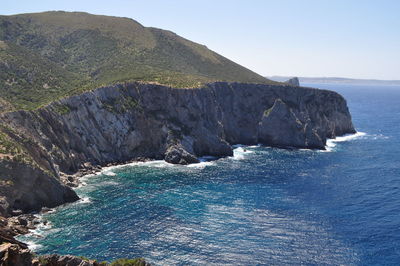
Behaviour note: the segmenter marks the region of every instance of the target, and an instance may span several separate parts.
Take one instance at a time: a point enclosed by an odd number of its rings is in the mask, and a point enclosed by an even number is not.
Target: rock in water
[[[174,164],[180,164],[184,165],[194,163],[198,163],[199,161],[196,157],[185,150],[180,146],[170,146],[172,147],[168,148],[165,154],[165,161]]]
[[[300,86],[300,83],[298,78],[296,77],[294,77],[286,81],[285,82],[285,83],[295,86]]]

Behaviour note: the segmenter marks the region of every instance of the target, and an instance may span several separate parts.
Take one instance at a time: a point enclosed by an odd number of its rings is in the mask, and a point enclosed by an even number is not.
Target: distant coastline
[[[336,77],[298,77],[301,85],[303,83],[332,84],[342,84],[365,85],[379,85],[396,86],[400,86],[400,80],[388,80],[366,79],[356,79]],[[293,77],[291,76],[267,76],[266,78],[270,79],[274,81],[283,82]]]

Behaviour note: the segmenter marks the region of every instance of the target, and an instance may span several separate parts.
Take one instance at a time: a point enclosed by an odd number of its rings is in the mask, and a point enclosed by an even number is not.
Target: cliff
[[[6,166],[11,162],[1,161],[0,166],[4,169],[11,169],[4,178],[13,182],[13,187],[8,189],[2,188],[4,198],[1,205],[6,213],[19,208],[24,211],[37,210],[42,206],[49,207],[74,200],[78,197],[68,188],[61,184],[60,180],[71,181],[71,175],[89,166],[102,166],[112,163],[121,163],[141,158],[156,159],[164,159],[172,163],[186,164],[197,162],[199,156],[210,155],[219,157],[232,155],[231,144],[263,144],[267,146],[324,149],[327,138],[355,132],[345,99],[335,92],[308,88],[274,85],[230,83],[220,82],[206,85],[202,88],[188,89],[178,89],[154,84],[132,83],[101,88],[57,101],[35,111],[19,111],[0,114],[0,124],[7,125],[9,137],[19,141],[36,166],[16,165]]]

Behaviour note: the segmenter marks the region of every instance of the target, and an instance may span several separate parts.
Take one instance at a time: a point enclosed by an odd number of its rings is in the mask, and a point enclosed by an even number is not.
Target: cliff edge
[[[112,163],[122,163],[132,160],[145,158],[152,159],[164,159],[171,163],[187,164],[198,162],[198,157],[208,155],[220,157],[233,155],[231,144],[262,144],[273,147],[324,149],[327,138],[355,132],[345,99],[335,92],[309,88],[275,85],[218,82],[194,89],[178,89],[154,84],[130,83],[104,87],[60,100],[34,111],[19,111],[0,114],[0,123],[6,125],[8,137],[18,141],[36,166],[28,172],[35,177],[37,172],[40,177],[28,179],[19,174],[25,166],[14,166],[5,178],[12,181],[14,188],[7,190],[3,187],[1,191],[19,191],[3,193],[4,197],[0,204],[6,213],[17,209],[25,211],[38,210],[42,206],[52,206],[78,199],[72,190],[61,184],[61,180],[69,182],[69,176],[89,166],[102,166]],[[0,164],[4,169],[8,169],[4,160]]]

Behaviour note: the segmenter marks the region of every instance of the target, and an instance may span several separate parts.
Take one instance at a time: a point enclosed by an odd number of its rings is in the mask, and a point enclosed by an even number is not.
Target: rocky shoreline
[[[8,261],[13,260],[12,264],[8,265],[52,265],[56,266],[63,265],[91,265],[95,266],[99,265],[111,265],[104,262],[100,263],[94,260],[83,259],[79,257],[68,255],[61,255],[55,254],[49,255],[45,255],[37,257],[29,248],[27,244],[15,239],[16,236],[28,234],[35,230],[40,223],[47,224],[46,220],[42,221],[37,216],[53,210],[44,206],[39,212],[30,213],[26,214],[21,212],[14,212],[12,216],[5,218],[0,216],[0,239],[3,243],[0,247],[0,263],[2,257],[6,256]],[[144,158],[140,158],[137,160],[132,160],[121,163],[110,163],[102,167],[98,165],[84,164],[84,168],[81,169],[76,173],[72,175],[61,175],[61,180],[69,186],[75,188],[83,184],[81,180],[82,178],[100,174],[108,168],[118,167],[128,165],[133,163],[148,162],[154,161],[155,160]],[[135,265],[146,266],[151,265],[143,259],[139,259]],[[13,253],[14,256],[6,255],[7,251]],[[42,263],[46,260],[48,264]]]
[[[19,265],[48,266],[100,266],[115,265],[107,262],[101,262],[91,259],[69,255],[62,255],[54,254],[38,256],[31,250],[27,244],[16,239],[18,236],[32,233],[41,223],[45,225],[49,222],[42,220],[36,215],[41,215],[53,210],[47,207],[42,207],[40,211],[36,211],[29,213],[24,213],[20,210],[13,210],[8,217],[0,216],[0,265],[11,266]],[[153,159],[141,158],[121,163],[110,163],[102,167],[98,165],[93,165],[89,163],[84,163],[77,173],[70,175],[61,174],[60,179],[63,183],[72,188],[76,188],[82,184],[81,178],[101,174],[105,168],[112,167],[116,167],[133,163],[142,162],[149,162]],[[130,265],[139,266],[150,266],[150,264],[141,258],[137,259],[123,259],[124,264],[128,260]],[[116,265],[125,265],[123,264],[115,264]]]
[[[46,225],[47,221],[42,221],[35,215],[46,213],[52,209],[44,208],[39,213],[21,214],[6,218],[0,216],[0,265],[9,266],[31,266],[29,265],[38,266],[111,266],[116,265],[149,266],[151,265],[141,258],[131,259],[121,259],[114,262],[99,262],[93,259],[69,255],[60,255],[56,254],[42,255],[38,256],[31,250],[27,244],[15,239],[18,235],[22,235],[30,233],[33,230],[42,222]]]

